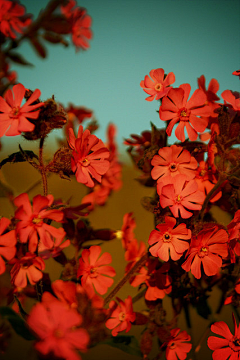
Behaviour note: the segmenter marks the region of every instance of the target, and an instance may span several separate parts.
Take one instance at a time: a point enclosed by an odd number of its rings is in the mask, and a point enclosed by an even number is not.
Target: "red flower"
[[[173,177],[179,174],[185,174],[189,180],[195,178],[195,171],[197,167],[197,160],[190,155],[189,151],[185,150],[180,146],[172,145],[173,146],[160,148],[158,152],[159,155],[155,155],[152,160],[151,163],[154,167],[151,172],[152,179],[158,179],[158,181],[161,181],[162,177],[169,176]]]
[[[10,262],[15,264],[11,270],[11,282],[17,287],[25,288],[27,285],[27,279],[28,279],[31,285],[35,285],[42,277],[43,276],[42,272],[45,268],[45,264],[41,257],[36,257],[36,255],[35,254],[27,253],[25,256],[20,259],[14,259]]]
[[[101,250],[101,246],[92,246],[88,249],[84,249],[81,257],[79,260],[79,266],[77,274],[77,278],[81,276],[81,283],[83,287],[86,285],[91,289],[92,294],[94,294],[94,287],[97,293],[102,295],[106,293],[109,287],[113,284],[114,280],[110,278],[116,275],[114,268],[110,266],[105,265],[111,263],[112,259],[111,255],[107,252],[103,254],[99,257]]]
[[[224,100],[224,104],[229,107],[234,109],[236,111],[240,111],[240,97],[239,93],[235,92],[234,93],[230,90],[224,90],[221,95]]]
[[[238,210],[235,214],[235,215],[232,221],[227,226],[229,234],[229,241],[230,253],[232,262],[235,262],[235,257],[234,253],[236,253],[236,255],[240,256],[240,214],[240,210]]]
[[[212,112],[212,117],[217,117],[218,115],[214,110],[220,107],[220,105],[215,103],[215,101],[219,100],[219,98],[216,94],[219,89],[219,84],[217,80],[212,78],[209,84],[208,89],[206,89],[205,82],[205,78],[203,74],[199,79],[198,77],[198,83],[199,89],[203,90],[207,97],[207,102],[206,104],[211,108]]]
[[[74,133],[72,129],[69,130],[69,146],[73,149],[72,156],[72,163],[71,161],[72,171],[75,173],[77,181],[86,185],[86,186],[93,187],[94,185],[93,178],[100,182],[102,177],[107,171],[110,165],[108,160],[109,156],[109,150],[105,147],[103,142],[94,135],[90,134],[89,130],[85,130],[83,133],[83,127],[80,125],[78,132],[78,136],[79,137],[75,138]]]
[[[59,210],[48,209],[52,204],[54,199],[52,195],[44,196],[38,195],[33,198],[33,205],[31,206],[29,199],[28,194],[24,193],[14,199],[14,203],[18,208],[15,213],[15,218],[21,221],[17,222],[16,231],[19,236],[20,242],[25,243],[29,241],[28,247],[30,252],[35,252],[40,239],[43,245],[49,249],[53,247],[54,243],[53,238],[61,238],[61,242],[65,233],[63,233],[63,229],[57,229],[54,227],[47,224],[44,220],[49,219],[59,222],[63,219],[63,212]]]
[[[179,123],[175,131],[175,134],[178,139],[183,142],[185,139],[184,130],[185,126],[190,140],[192,141],[196,140],[198,136],[197,132],[203,132],[206,128],[208,124],[206,117],[210,116],[214,113],[212,111],[208,106],[204,106],[207,100],[206,94],[204,94],[203,90],[197,89],[188,101],[187,100],[189,96],[191,88],[189,84],[182,84],[179,88],[170,90],[167,97],[163,97],[162,104],[160,107],[159,114],[161,120],[166,121],[171,120],[165,132],[170,136],[173,128],[178,121]],[[197,116],[205,116],[205,118],[200,118]]]
[[[154,260],[149,260],[146,265],[147,269],[144,267],[141,268],[138,275],[137,275],[130,281],[131,285],[135,287],[141,285],[139,284],[145,283],[147,287],[147,292],[146,290],[145,296],[146,300],[153,301],[164,298],[166,294],[169,294],[172,290],[171,284],[172,280],[170,276],[167,274],[170,267],[169,263],[164,263],[159,269],[159,263],[158,258]]]
[[[211,331],[223,337],[221,338],[214,336],[209,336],[207,343],[210,349],[215,351],[212,353],[213,360],[238,360],[240,356],[240,327],[236,323],[234,315],[232,315],[234,324],[234,334],[233,336],[226,323],[222,321],[217,322],[211,325]]]
[[[10,230],[12,231],[6,232],[6,231],[10,223],[10,220],[4,217],[3,216],[0,220],[0,275],[4,273],[6,268],[5,265],[5,261],[4,263],[3,257],[8,260],[12,260],[16,253],[16,248],[15,246],[17,241],[16,238],[15,230]]]
[[[240,78],[240,70],[237,70],[233,72],[232,75],[234,75],[239,76],[239,80]]]
[[[175,76],[173,72],[170,72],[165,78],[164,75],[164,70],[161,68],[157,68],[159,69],[154,69],[150,71],[150,77],[146,74],[145,79],[140,82],[140,85],[146,93],[150,95],[150,96],[146,98],[147,101],[151,101],[155,99],[157,100],[167,95],[170,89],[172,88],[168,85],[170,85],[175,82]]]
[[[125,272],[127,273],[134,264],[144,255],[146,251],[146,247],[145,243],[141,241],[139,244],[136,239],[132,239],[134,240],[129,243],[125,253],[125,260],[129,262],[126,267]]]
[[[153,245],[149,250],[152,255],[161,259],[165,261],[169,261],[169,252],[171,257],[174,261],[178,260],[189,247],[188,242],[181,240],[187,240],[191,238],[191,230],[187,229],[185,224],[181,224],[174,228],[176,224],[176,219],[171,217],[165,216],[165,224],[160,224],[155,227],[159,230],[153,230],[150,234],[148,241],[149,245]]]
[[[168,341],[163,344],[162,347],[167,347],[166,350],[166,359],[169,360],[175,360],[179,359],[182,360],[186,359],[187,355],[187,353],[191,350],[192,346],[193,345],[186,342],[191,340],[191,338],[187,333],[186,331],[182,331],[178,328],[174,328],[176,329],[171,330],[171,336],[168,340]]]
[[[13,86],[13,94],[12,91],[10,89],[5,92],[4,100],[0,95],[0,138],[5,134],[7,136],[14,136],[19,135],[23,132],[34,131],[35,125],[26,118],[37,119],[39,115],[39,110],[32,111],[44,105],[45,104],[40,102],[34,105],[30,105],[37,100],[41,94],[40,90],[36,89],[30,97],[22,107],[21,105],[26,89],[22,84],[18,84]],[[14,92],[15,99],[12,97]]]
[[[113,336],[117,336],[119,332],[123,331],[127,332],[130,330],[131,326],[131,322],[135,321],[136,315],[133,311],[132,303],[132,299],[130,295],[125,300],[124,302],[120,299],[117,296],[117,301],[120,303],[117,307],[117,302],[111,301],[109,305],[109,310],[111,314],[111,318],[106,321],[106,327],[109,329],[113,329],[112,334]]]
[[[204,273],[208,276],[212,276],[217,274],[222,265],[222,258],[228,257],[228,236],[226,231],[222,229],[220,230],[215,226],[214,228],[203,230],[199,233],[197,237],[193,239],[187,254],[187,260],[183,263],[182,268],[187,272],[191,270],[192,274],[198,279],[202,278],[201,277],[201,263],[203,266]]]
[[[208,169],[208,165],[205,161],[201,161],[197,170],[195,180],[196,181],[198,185],[198,189],[204,193],[206,195],[210,192],[217,182],[217,180],[214,175],[213,175],[211,170]],[[222,196],[222,192],[218,191],[210,200],[210,202],[214,202],[219,200]]]
[[[186,208],[190,210],[200,210],[205,197],[202,191],[198,191],[198,186],[195,180],[188,181],[185,175],[180,174],[172,178],[172,184],[166,185],[162,187],[160,198],[160,203],[163,208],[168,206],[172,213],[174,217],[179,217],[179,211],[181,217],[185,219],[190,217],[194,214],[186,210]]]
[[[16,33],[23,33],[23,28],[29,26],[31,22],[29,15],[25,16],[24,17],[25,12],[25,8],[21,5],[16,2],[12,1],[4,0],[0,0],[0,30],[6,37],[10,37],[14,39],[16,38]]]
[[[72,39],[73,44],[76,46],[76,49],[80,48],[85,49],[89,48],[89,42],[88,42],[92,37],[92,33],[90,28],[91,24],[91,17],[87,14],[85,9],[80,7],[73,8],[76,4],[77,3],[73,0],[69,0],[68,4],[65,6],[61,6],[61,10],[62,12],[66,17],[71,27]]]
[[[136,226],[136,223],[132,212],[128,213],[126,213],[123,218],[123,224],[121,229],[122,245],[125,250],[127,250],[130,243],[135,240],[134,230]]]
[[[59,301],[55,301],[46,305],[43,303],[39,303],[33,307],[27,320],[28,324],[33,331],[40,339],[35,345],[37,350],[44,355],[50,354],[51,352],[57,357],[69,360],[80,360],[81,358],[76,352],[75,350],[80,350],[85,352],[87,350],[87,346],[89,342],[89,336],[86,330],[78,327],[82,322],[82,316],[73,309],[66,308],[65,304],[64,304]]]
[[[58,230],[58,238],[57,236],[51,247],[46,247],[40,240],[38,247],[38,253],[43,259],[47,259],[51,257],[57,257],[62,251],[64,249],[70,245],[71,244],[69,239],[64,241],[64,238],[66,234],[62,227],[56,230]],[[61,235],[62,232],[62,237]]]

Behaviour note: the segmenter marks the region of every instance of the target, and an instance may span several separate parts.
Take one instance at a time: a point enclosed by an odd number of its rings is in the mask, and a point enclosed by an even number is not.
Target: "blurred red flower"
[[[35,90],[30,97],[22,107],[21,104],[24,97],[26,89],[22,84],[18,84],[13,87],[13,92],[10,88],[6,92],[4,98],[0,96],[0,138],[5,134],[7,136],[14,136],[19,135],[23,132],[33,131],[36,126],[27,119],[37,119],[39,115],[39,110],[32,111],[44,105],[44,103],[40,102],[36,104],[31,104],[38,99],[41,94],[40,90],[38,89]],[[13,93],[14,95],[15,98],[13,98]]]
[[[186,359],[187,355],[187,353],[191,350],[192,346],[192,344],[188,343],[187,342],[191,340],[191,338],[187,333],[186,331],[182,331],[178,328],[176,328],[171,330],[171,335],[167,342],[165,342],[162,346],[162,347],[166,346],[166,359],[169,360],[177,360],[178,358],[182,360]]]
[[[88,249],[84,249],[79,260],[79,267],[77,273],[77,277],[81,277],[81,282],[83,289],[86,284],[89,289],[90,294],[90,288],[93,295],[95,291],[102,295],[106,293],[108,289],[112,285],[114,281],[111,277],[115,276],[116,273],[113,267],[106,265],[112,262],[112,258],[109,252],[105,252],[100,257],[101,250],[101,246],[92,246]]]
[[[10,220],[4,217],[3,216],[0,220],[0,275],[4,273],[6,269],[5,263],[3,259],[4,258],[8,260],[12,260],[16,253],[16,242],[17,242],[15,230],[10,230],[12,231],[6,232],[6,231],[10,223]]]

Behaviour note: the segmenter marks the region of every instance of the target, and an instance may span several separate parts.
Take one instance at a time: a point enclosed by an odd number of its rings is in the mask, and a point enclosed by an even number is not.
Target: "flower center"
[[[169,169],[172,173],[173,172],[177,171],[178,167],[178,164],[174,163],[171,163],[169,167]]]
[[[27,261],[26,261],[21,264],[21,268],[26,269],[30,268],[29,267],[29,265]]]
[[[200,176],[203,176],[201,177],[205,176],[205,175],[207,171],[205,170],[201,170],[200,172]]]
[[[171,240],[171,235],[168,233],[164,233],[163,238],[163,242],[170,242]]]
[[[198,255],[200,258],[204,257],[208,255],[208,247],[201,247],[198,253]]]
[[[178,195],[175,200],[176,203],[180,203],[182,199],[182,196],[180,195]]]
[[[33,223],[37,225],[40,223],[42,223],[42,219],[38,217],[34,217],[32,220]]]
[[[62,338],[64,336],[64,332],[60,329],[56,329],[54,332],[54,336],[58,338]]]
[[[90,165],[90,161],[86,158],[85,159],[81,161],[82,166],[86,167]]]
[[[240,346],[240,339],[238,338],[234,340],[233,339],[233,344],[236,346]]]
[[[189,111],[187,108],[184,108],[180,109],[178,113],[181,121],[187,121],[189,120],[189,116],[190,112]]]
[[[18,118],[20,110],[19,107],[13,107],[10,115],[11,118]]]
[[[124,321],[126,316],[127,315],[123,312],[122,311],[119,315],[119,319],[120,321]]]
[[[97,269],[98,268],[91,267],[90,272],[90,277],[93,278],[97,277],[98,276]]]
[[[171,342],[169,346],[171,350],[172,349],[176,348],[176,345],[173,341],[172,344]]]
[[[162,84],[158,83],[155,85],[155,90],[157,91],[161,91],[162,87],[163,87]]]

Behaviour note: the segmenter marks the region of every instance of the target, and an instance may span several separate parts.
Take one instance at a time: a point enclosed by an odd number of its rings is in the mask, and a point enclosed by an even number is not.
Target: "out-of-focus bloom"
[[[196,140],[198,136],[197,132],[203,132],[206,128],[208,124],[208,121],[206,117],[212,116],[213,112],[209,107],[205,105],[207,100],[207,96],[203,91],[199,89],[195,90],[188,102],[187,100],[190,93],[191,88],[189,84],[182,84],[179,88],[170,90],[167,97],[163,97],[162,104],[160,107],[159,114],[161,120],[166,121],[170,120],[166,132],[170,137],[173,127],[178,121],[179,123],[175,131],[175,134],[178,139],[183,142],[185,139],[184,128],[186,127],[189,139],[192,141]]]
[[[224,90],[221,95],[224,100],[224,104],[229,107],[236,111],[240,111],[240,94],[236,92],[233,93],[231,90]]]
[[[6,269],[5,263],[3,259],[4,258],[8,260],[12,260],[16,253],[16,248],[15,246],[17,241],[16,239],[16,235],[15,230],[12,230],[8,232],[5,232],[10,224],[10,220],[4,217],[3,216],[0,220],[0,275],[4,273]]]
[[[198,78],[198,83],[199,89],[203,90],[207,97],[207,101],[206,104],[211,108],[212,112],[211,116],[213,117],[217,117],[219,115],[213,111],[221,106],[220,105],[215,103],[215,101],[219,100],[219,98],[216,94],[219,89],[219,84],[217,80],[212,78],[209,84],[208,89],[206,89],[205,80],[205,76],[203,75]]]
[[[235,215],[232,221],[227,225],[229,236],[229,247],[231,259],[232,262],[235,262],[235,252],[237,256],[240,256],[240,242],[239,244],[240,238],[240,210],[238,210],[235,214]]]
[[[239,80],[240,78],[240,70],[237,70],[233,72],[232,75],[234,75],[239,76]]]
[[[136,226],[136,223],[132,212],[128,213],[126,213],[123,218],[123,224],[121,230],[122,245],[125,250],[127,250],[130,243],[135,240],[134,230]]]
[[[169,294],[172,290],[171,284],[172,280],[168,273],[169,267],[170,269],[169,263],[164,263],[160,268],[156,268],[160,265],[158,259],[153,260],[149,260],[146,265],[148,268],[142,267],[137,275],[130,281],[131,285],[135,287],[141,285],[139,284],[145,283],[147,287],[147,292],[146,290],[145,296],[146,300],[153,301],[164,298],[166,294]]]
[[[111,318],[106,321],[106,327],[109,329],[113,329],[112,334],[113,336],[117,336],[119,332],[123,331],[127,332],[130,330],[131,326],[131,322],[135,321],[136,315],[133,311],[132,303],[132,299],[129,295],[125,301],[123,301],[117,297],[118,305],[116,301],[111,301],[109,305],[109,310],[111,314]]]
[[[216,334],[221,336],[221,338],[214,336],[209,336],[207,343],[209,348],[214,351],[212,355],[213,360],[238,360],[240,356],[240,327],[236,323],[234,315],[232,315],[234,324],[234,334],[233,336],[229,328],[225,322],[221,321],[215,323],[211,325],[211,331]]]
[[[82,322],[82,318],[80,314],[73,309],[67,308],[64,304],[59,301],[55,301],[46,305],[43,303],[39,303],[33,307],[27,320],[28,324],[32,330],[38,337],[40,340],[36,342],[35,346],[38,351],[44,355],[46,355],[52,352],[56,357],[63,358],[67,360],[79,360],[82,358],[75,352],[78,350],[86,352],[89,341],[89,336],[86,330],[78,327]]]
[[[17,287],[25,288],[27,285],[27,279],[28,279],[31,285],[35,285],[42,277],[43,276],[42,272],[45,268],[45,264],[41,257],[38,257],[34,254],[28,253],[20,259],[14,259],[10,262],[14,264],[14,265],[12,269],[11,270],[11,283]]]
[[[149,245],[153,245],[149,250],[152,255],[161,259],[165,261],[169,261],[169,252],[171,257],[174,261],[178,260],[189,247],[189,242],[181,240],[190,240],[191,236],[191,230],[187,229],[185,224],[179,224],[175,229],[174,227],[176,224],[176,219],[171,217],[165,216],[165,224],[160,224],[156,226],[157,230],[153,230],[150,234],[148,241]]]
[[[71,244],[69,239],[64,241],[64,238],[66,234],[63,228],[59,228],[58,231],[59,233],[52,245],[51,247],[46,247],[40,239],[40,241],[38,247],[38,253],[43,259],[47,259],[51,257],[56,257],[60,254],[62,250],[69,246]],[[62,233],[62,236],[60,236],[60,233]]]
[[[185,150],[180,146],[172,145],[172,146],[159,149],[158,154],[153,157],[151,163],[154,167],[151,172],[152,178],[156,180],[161,181],[162,177],[169,176],[173,177],[179,174],[185,174],[189,180],[193,179],[195,176],[195,171],[197,168],[197,160],[190,155],[189,151]]]
[[[128,261],[125,271],[127,273],[134,264],[144,255],[146,251],[146,247],[145,243],[141,241],[139,244],[136,239],[132,239],[134,240],[130,242],[126,250],[125,255],[125,260]]]
[[[2,0],[0,0],[0,30],[6,37],[10,37],[14,39],[17,37],[16,33],[20,33],[21,34],[23,33],[23,29],[31,24],[31,19],[28,17],[31,15],[23,15],[25,14],[25,10],[24,6],[21,5],[14,1]]]
[[[217,182],[217,180],[212,172],[208,170],[208,165],[205,161],[201,161],[197,170],[195,180],[196,181],[198,185],[198,189],[201,191],[206,195],[210,192]],[[213,196],[210,200],[210,202],[214,202],[220,199],[222,195],[222,191],[218,191],[215,196]]]
[[[172,184],[167,185],[163,186],[161,190],[160,201],[161,206],[164,208],[168,206],[174,217],[179,217],[179,211],[181,217],[185,219],[190,217],[194,214],[185,209],[194,210],[201,210],[202,206],[205,196],[203,192],[198,190],[198,186],[195,180],[188,181],[185,175],[180,174],[172,178]]]
[[[101,246],[92,246],[88,249],[84,249],[79,260],[79,266],[77,274],[77,278],[81,276],[81,283],[83,287],[86,285],[91,289],[91,293],[93,294],[95,293],[94,288],[98,293],[102,295],[106,293],[108,289],[112,285],[114,281],[111,277],[115,276],[116,273],[113,267],[106,265],[112,262],[112,258],[109,252],[105,252],[100,257],[101,250]]]
[[[234,301],[236,297],[239,298],[240,298],[240,279],[236,282],[235,287],[233,291],[231,291],[230,296],[226,297],[225,302],[224,300],[224,305],[226,305],[230,304]]]
[[[203,230],[198,234],[196,238],[193,238],[189,249],[187,255],[187,260],[183,263],[182,268],[187,272],[191,270],[192,274],[198,279],[202,278],[201,277],[201,263],[203,266],[204,273],[208,276],[212,276],[217,274],[222,265],[222,258],[226,258],[228,255],[228,235],[226,231],[222,229],[218,230],[216,226],[210,229]]]
[[[159,69],[154,69],[150,71],[150,78],[147,74],[145,77],[140,83],[140,85],[146,93],[150,95],[150,96],[146,98],[147,101],[151,101],[155,99],[157,100],[167,95],[170,89],[172,88],[169,86],[175,82],[175,76],[173,72],[168,73],[166,77],[164,75],[164,70],[161,68],[157,68]]]
[[[37,119],[39,115],[39,110],[32,111],[44,105],[44,103],[39,102],[36,104],[31,104],[38,99],[41,94],[40,90],[38,89],[35,90],[30,97],[22,107],[21,105],[26,89],[22,84],[18,84],[13,87],[13,93],[11,89],[9,89],[6,92],[4,98],[0,97],[0,138],[5,134],[7,136],[14,136],[19,135],[23,132],[33,131],[36,126],[27,119]]]
[[[178,328],[176,328],[171,330],[171,335],[169,339],[162,346],[162,347],[166,347],[166,359],[169,360],[175,360],[179,359],[183,360],[187,358],[187,353],[191,350],[192,346],[193,345],[187,342],[191,340],[190,334],[189,336],[186,331],[182,331]]]
[[[94,115],[93,114],[92,110],[86,109],[87,108],[81,106],[77,107],[70,103],[68,107],[63,109],[67,113],[68,121],[64,128],[64,132],[66,136],[68,136],[70,127],[71,128],[73,128],[74,122],[76,120],[78,124],[82,124],[83,121],[92,117]]]
[[[52,204],[54,199],[52,195],[44,196],[38,195],[33,198],[33,205],[31,206],[28,195],[27,193],[22,193],[14,199],[14,203],[18,208],[15,213],[15,219],[20,220],[17,224],[16,231],[19,236],[20,242],[25,243],[29,241],[28,247],[30,252],[34,253],[36,249],[40,240],[45,247],[49,249],[54,247],[54,243],[53,238],[61,239],[60,244],[63,238],[63,229],[57,229],[52,226],[47,224],[44,220],[49,219],[59,222],[63,220],[63,212],[59,210],[48,209]]]
[[[90,28],[91,24],[91,17],[89,16],[84,8],[78,7],[74,8],[76,4],[77,3],[73,0],[69,0],[67,5],[65,6],[61,6],[61,10],[63,14],[64,15],[65,15],[69,23],[71,28],[72,40],[73,43],[76,47],[76,49],[83,48],[81,49],[86,49],[90,46],[88,41],[92,38],[92,32]]]
[[[93,187],[94,183],[93,179],[95,179],[99,182],[101,182],[102,176],[106,173],[109,168],[110,164],[108,160],[109,156],[109,150],[105,147],[103,142],[98,138],[94,135],[90,134],[89,130],[85,130],[83,133],[83,127],[80,125],[78,132],[78,136],[79,137],[75,138],[74,133],[72,129],[69,130],[69,147],[73,150],[72,155],[72,162],[71,160],[72,171],[75,173],[77,181],[86,185],[86,186]]]

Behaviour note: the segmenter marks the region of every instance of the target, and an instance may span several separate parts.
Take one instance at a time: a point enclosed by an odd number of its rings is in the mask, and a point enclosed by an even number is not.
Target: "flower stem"
[[[39,151],[39,169],[42,177],[42,181],[43,187],[44,196],[47,196],[48,192],[47,176],[45,167],[43,161],[43,146],[45,138],[46,137],[42,137],[40,140]]]
[[[134,274],[136,272],[142,267],[147,260],[148,258],[148,253],[145,253],[135,264],[129,271],[118,283],[115,287],[105,299],[104,302],[105,307],[110,301],[118,292],[123,286]]]

